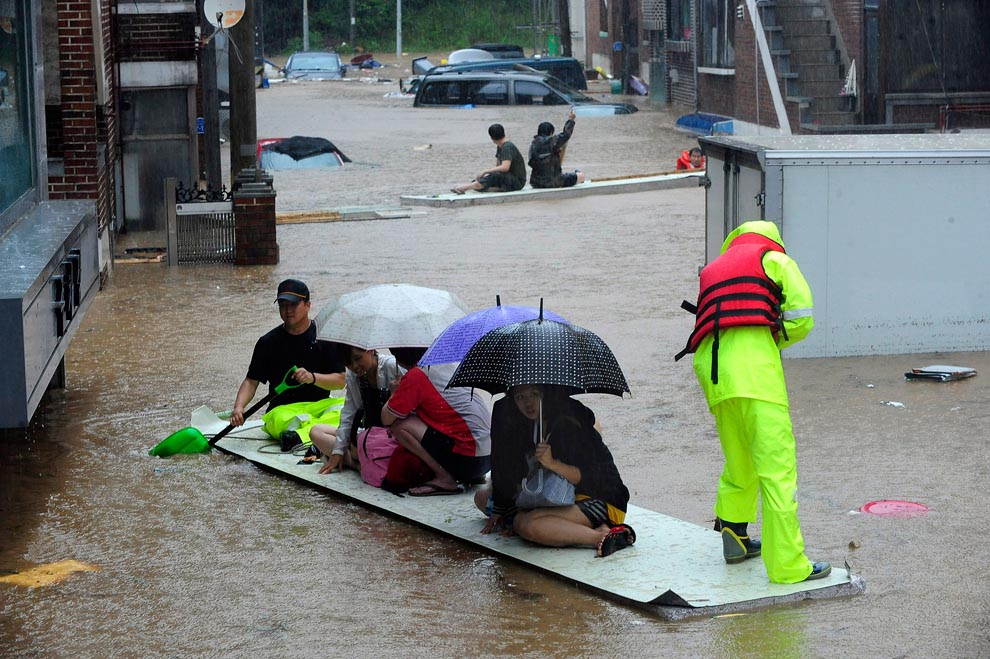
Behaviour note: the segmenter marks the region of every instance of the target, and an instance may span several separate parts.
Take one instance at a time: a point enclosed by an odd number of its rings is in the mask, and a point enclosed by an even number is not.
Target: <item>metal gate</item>
[[[165,184],[167,214],[168,262],[170,266],[182,263],[233,263],[235,254],[234,217],[230,192],[223,186],[218,192],[209,187],[204,189],[199,187],[185,188],[181,182],[176,187],[176,179],[168,178]]]

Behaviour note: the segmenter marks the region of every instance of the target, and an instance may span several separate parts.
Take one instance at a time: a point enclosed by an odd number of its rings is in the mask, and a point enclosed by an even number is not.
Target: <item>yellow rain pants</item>
[[[804,552],[804,545],[797,514],[798,505],[795,499],[797,476],[795,444],[788,408],[784,405],[748,398],[730,398],[716,405],[713,409],[725,461],[724,470],[719,480],[715,513],[721,519],[742,524],[756,521],[758,491],[762,499],[762,556],[770,581],[777,583],[795,583],[803,580],[812,572],[812,565]]]
[[[301,441],[305,444],[310,444],[309,429],[313,426],[319,424],[327,424],[335,427],[339,425],[340,414],[345,398],[325,398],[317,401],[292,403],[275,407],[263,416],[264,429],[271,437],[278,439],[283,431],[292,430],[298,433]]]

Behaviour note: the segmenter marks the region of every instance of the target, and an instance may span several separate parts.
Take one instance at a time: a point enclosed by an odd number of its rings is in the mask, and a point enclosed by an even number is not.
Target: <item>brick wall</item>
[[[602,16],[603,0],[586,0],[586,42],[585,67],[590,70],[597,64],[602,64],[608,74],[613,72],[610,67],[613,36],[607,17]],[[607,32],[609,36],[603,37],[599,36],[601,32]]]
[[[857,60],[858,75],[862,72],[863,32],[863,19],[864,15],[863,0],[831,0],[833,14],[837,23],[848,53],[849,57]]]
[[[770,127],[779,127],[770,87],[763,65],[762,59],[756,49],[755,33],[747,14],[746,18],[735,21],[735,95],[734,116],[743,121]],[[778,75],[778,83],[782,96],[785,92],[784,82]],[[796,120],[791,122],[792,127],[798,125]]]
[[[279,263],[279,250],[276,238],[276,194],[272,187],[272,178],[264,172],[251,169],[244,169],[235,180],[232,197],[235,222],[235,265],[273,265]]]
[[[187,61],[196,59],[198,44],[195,37],[197,17],[196,13],[177,13],[173,14],[120,14],[117,19],[117,28],[119,35],[119,44],[118,55],[121,61]]]
[[[52,199],[98,198],[98,138],[96,77],[94,71],[95,47],[91,7],[87,1],[58,1],[58,39],[61,98],[61,144],[64,167],[62,176],[49,176],[49,194]]]
[[[735,95],[736,85],[734,76],[712,75],[698,72],[698,110],[701,112],[717,114],[728,116],[735,116]]]

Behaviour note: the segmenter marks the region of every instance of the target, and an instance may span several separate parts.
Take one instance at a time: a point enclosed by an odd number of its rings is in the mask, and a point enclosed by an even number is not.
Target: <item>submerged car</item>
[[[295,80],[338,80],[344,77],[347,68],[342,63],[338,53],[331,51],[300,51],[291,55],[284,68],[284,75],[286,79]]]
[[[331,142],[325,138],[301,136],[295,136],[288,138],[270,138],[257,140],[257,161],[260,168],[267,170],[322,168],[335,168],[352,161]]]
[[[626,103],[602,103],[570,87],[551,75],[536,71],[452,71],[424,76],[417,89],[414,106],[421,107],[441,106],[468,107],[484,105],[571,105],[577,115],[631,114],[639,110],[636,106]]]

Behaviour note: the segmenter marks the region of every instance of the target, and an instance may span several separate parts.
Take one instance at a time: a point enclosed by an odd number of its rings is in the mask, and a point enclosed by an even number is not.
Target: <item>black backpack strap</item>
[[[713,384],[718,384],[718,357],[720,333],[720,310],[721,302],[718,302],[715,309],[713,331],[714,335],[712,350],[712,355],[711,378]]]

